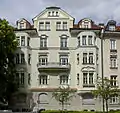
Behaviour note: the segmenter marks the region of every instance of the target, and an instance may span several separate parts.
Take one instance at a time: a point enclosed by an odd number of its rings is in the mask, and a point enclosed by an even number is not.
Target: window
[[[87,53],[83,53],[83,64],[87,64]]]
[[[45,30],[50,30],[50,22],[45,22]]]
[[[116,40],[112,39],[110,41],[110,48],[111,50],[115,50],[116,48]]]
[[[20,57],[18,53],[16,55],[16,64],[20,64]]]
[[[61,47],[62,48],[66,48],[67,46],[67,38],[61,38],[60,48]]]
[[[47,48],[47,38],[42,38],[41,36],[40,41],[40,47],[43,48]]]
[[[20,46],[20,37],[17,37],[18,46]]]
[[[117,76],[115,75],[111,75],[110,78],[111,82],[111,86],[117,86]]]
[[[21,46],[25,46],[25,36],[21,36]]]
[[[24,27],[24,23],[20,23],[20,29],[23,29]]]
[[[82,36],[82,45],[86,45],[86,36]]]
[[[83,73],[83,84],[88,84],[87,75],[89,73]]]
[[[20,86],[24,86],[24,82],[25,76],[24,72],[17,72],[16,75],[16,79],[18,87]]]
[[[110,55],[110,68],[117,68],[117,55]]]
[[[27,40],[27,46],[30,46],[30,37],[28,37]]]
[[[79,85],[79,72],[77,75],[77,85]]]
[[[56,25],[56,30],[60,30],[61,28],[61,22],[57,22]]]
[[[92,45],[92,36],[88,36],[88,45]]]
[[[60,55],[60,65],[68,65],[68,55]]]
[[[78,48],[80,45],[80,37],[78,37]]]
[[[109,30],[111,31],[115,31],[115,26],[113,25],[109,25]]]
[[[87,86],[88,87],[89,86],[90,87],[94,86],[93,75],[95,73],[91,72],[83,72],[83,86]]]
[[[84,22],[84,28],[88,28],[89,27],[88,23],[89,24],[88,22]]]
[[[113,95],[115,96],[112,96],[110,100],[110,104],[119,104],[119,99],[118,95]]]
[[[68,76],[66,75],[61,75],[60,78],[60,83],[61,85],[65,85],[68,84]]]
[[[28,63],[30,66],[31,62],[31,54],[28,54]]]
[[[79,63],[79,54],[77,54],[77,66]]]
[[[93,72],[89,73],[89,84],[93,84],[93,73],[91,73]]]
[[[28,77],[28,85],[31,85],[31,76],[29,72]]]
[[[40,75],[40,85],[47,85],[48,84],[47,75]]]
[[[47,65],[48,60],[47,55],[39,55],[39,61],[40,65]]]
[[[24,73],[22,71],[21,76],[21,85],[24,85]]]
[[[21,64],[25,64],[25,58],[24,54],[21,54]]]
[[[54,16],[54,11],[52,11],[52,16]]]
[[[39,22],[39,30],[44,30],[44,22]]]
[[[48,16],[51,16],[51,12],[48,12]]]
[[[56,12],[56,16],[58,16],[58,12]]]
[[[63,22],[63,30],[67,30],[67,22]]]
[[[89,64],[93,64],[93,53],[89,53]]]

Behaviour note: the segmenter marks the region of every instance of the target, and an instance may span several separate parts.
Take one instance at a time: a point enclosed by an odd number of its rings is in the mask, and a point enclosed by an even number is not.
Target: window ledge
[[[95,85],[93,84],[83,84],[83,87],[95,87]]]
[[[118,67],[110,67],[110,69],[118,69]]]
[[[68,31],[68,29],[56,29],[56,31]]]
[[[40,50],[48,50],[48,48],[46,47],[40,47]]]

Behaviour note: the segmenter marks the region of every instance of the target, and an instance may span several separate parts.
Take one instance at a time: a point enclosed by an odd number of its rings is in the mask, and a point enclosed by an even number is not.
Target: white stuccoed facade
[[[101,41],[100,37],[101,29],[99,26],[95,25],[93,21],[89,19],[85,18],[80,21],[77,25],[74,25],[74,18],[66,12],[61,9],[62,8],[56,7],[48,7],[35,17],[33,19],[33,27],[31,27],[29,22],[24,19],[17,21],[17,25],[18,29],[15,32],[17,37],[20,41],[20,45],[17,50],[15,54],[20,54],[20,58],[14,60],[21,60],[21,54],[25,54],[24,55],[25,62],[21,64],[22,63],[16,63],[17,70],[20,74],[20,79],[24,86],[20,88],[20,96],[15,98],[16,106],[13,102],[13,109],[44,109],[48,110],[57,109],[55,110],[61,109],[61,105],[52,97],[52,93],[54,89],[59,87],[68,85],[74,90],[76,90],[76,97],[72,99],[69,103],[65,105],[65,109],[70,110],[93,110],[97,111],[102,110],[102,100],[98,98],[94,98],[90,90],[94,90],[96,86],[96,80],[98,76],[101,77]],[[119,63],[118,65],[117,72],[115,69],[114,71],[109,68],[110,46],[109,37],[104,39],[104,75],[107,76],[113,75],[117,75],[119,80]],[[119,109],[118,104],[112,104],[108,109]],[[21,73],[25,73],[22,81]],[[119,42],[119,37],[116,38],[117,42],[118,40],[117,45]],[[118,58],[119,51],[118,49],[117,54]],[[120,36],[118,31],[117,36]],[[24,38],[21,37],[24,36]]]

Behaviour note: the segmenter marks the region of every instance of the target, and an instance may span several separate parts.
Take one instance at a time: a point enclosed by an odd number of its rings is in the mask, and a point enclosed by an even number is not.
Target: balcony
[[[63,70],[61,71],[66,70],[70,70],[70,66],[71,67],[69,63],[63,63],[53,62],[50,62],[46,63],[38,63],[37,66],[39,71],[44,70]]]

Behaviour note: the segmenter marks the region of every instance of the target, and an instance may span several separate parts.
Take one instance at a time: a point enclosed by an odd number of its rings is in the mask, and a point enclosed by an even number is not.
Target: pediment
[[[95,68],[94,67],[86,66],[88,67],[84,67],[80,70],[83,72],[84,71],[95,71]]]

